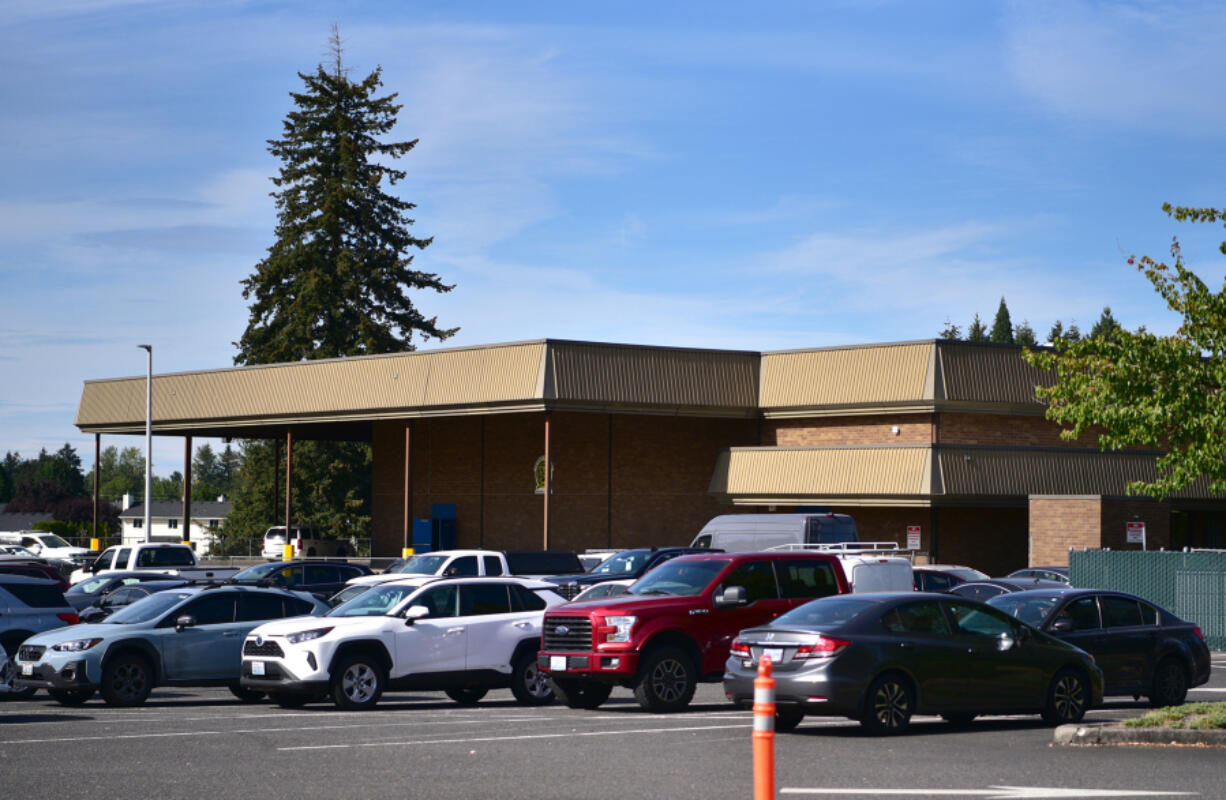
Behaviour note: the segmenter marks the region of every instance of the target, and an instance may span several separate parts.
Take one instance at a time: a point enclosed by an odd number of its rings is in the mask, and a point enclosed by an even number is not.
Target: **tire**
[[[1151,706],[1157,708],[1182,705],[1185,701],[1187,693],[1187,677],[1182,665],[1176,658],[1168,657],[1159,662],[1154,673],[1153,684],[1149,697]]]
[[[642,708],[655,713],[670,713],[682,710],[688,706],[695,692],[697,683],[696,669],[687,654],[678,647],[665,646],[649,651],[640,667],[640,679],[635,689],[635,696]]]
[[[553,688],[548,678],[538,667],[536,651],[530,651],[521,655],[513,666],[511,682],[512,693],[520,704],[532,706],[548,705],[554,702],[555,697]]]
[[[777,708],[774,725],[776,732],[786,732],[794,730],[803,720],[805,716],[805,712],[802,708],[796,707],[787,707],[785,708]]]
[[[597,682],[581,681],[570,679],[560,679],[551,677],[550,682],[555,697],[569,708],[592,710],[597,708],[607,700],[612,691],[613,685]]]
[[[270,693],[269,697],[278,707],[288,709],[296,709],[304,707],[312,698],[309,695],[297,693]]]
[[[258,690],[253,690],[245,688],[239,683],[230,683],[228,687],[231,693],[240,701],[247,704],[258,702],[265,698],[265,692]]]
[[[84,704],[95,695],[95,689],[71,689],[67,690],[53,689],[49,689],[48,692],[53,699],[62,705],[71,707],[80,706]]]
[[[899,674],[885,674],[874,680],[866,693],[861,719],[861,724],[871,733],[881,735],[896,735],[905,732],[909,725],[915,706],[914,693],[908,681]]]
[[[101,693],[107,705],[126,707],[140,705],[146,701],[153,687],[153,674],[151,665],[144,656],[134,653],[120,654],[110,661],[103,670]]]
[[[1081,674],[1071,669],[1064,669],[1057,673],[1048,689],[1046,705],[1041,715],[1048,724],[1055,725],[1076,723],[1082,719],[1089,703],[1089,689]]]
[[[331,695],[336,707],[346,710],[365,710],[375,707],[386,685],[386,678],[381,663],[365,654],[360,653],[345,657],[334,667],[331,685]]]
[[[958,727],[968,727],[978,715],[971,713],[950,713],[941,715],[942,719],[951,726]]]
[[[444,690],[448,697],[460,705],[469,706],[475,706],[489,691],[484,688],[453,688],[453,689]]]

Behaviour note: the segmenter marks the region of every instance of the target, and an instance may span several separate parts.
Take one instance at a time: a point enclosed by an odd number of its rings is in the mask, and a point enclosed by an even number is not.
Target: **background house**
[[[189,539],[194,543],[199,554],[208,554],[215,540],[215,535],[224,523],[231,510],[231,504],[222,497],[215,501],[193,501],[191,507],[190,536],[184,536],[183,519],[183,504],[179,501],[153,501],[150,508],[150,523],[149,540],[155,542],[179,542]],[[122,544],[131,544],[143,542],[147,539],[144,527],[144,503],[133,504],[131,494],[123,497],[123,511],[119,514],[122,525]]]

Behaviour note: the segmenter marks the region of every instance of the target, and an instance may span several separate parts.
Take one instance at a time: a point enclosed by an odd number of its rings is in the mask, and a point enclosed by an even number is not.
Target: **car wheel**
[[[955,727],[965,727],[970,725],[977,716],[971,713],[950,713],[941,715],[942,719],[949,724]]]
[[[122,654],[111,660],[103,670],[101,693],[107,704],[118,706],[136,706],[145,702],[153,687],[153,678],[152,669],[147,659],[139,654]]]
[[[578,709],[596,709],[606,701],[610,695],[613,687],[611,684],[555,678],[550,677],[550,681],[555,697],[568,707]]]
[[[304,707],[312,698],[309,695],[297,693],[270,693],[269,698],[279,707],[287,709],[296,709]]]
[[[48,692],[52,699],[65,706],[78,706],[82,705],[92,698],[95,693],[95,689],[73,689],[67,690],[49,689]]]
[[[334,668],[331,689],[331,695],[337,707],[346,710],[364,710],[372,708],[376,705],[384,689],[385,679],[382,667],[377,661],[364,654],[357,654],[345,658]]]
[[[0,699],[24,699],[33,695],[37,690],[33,688],[19,688],[13,685],[17,675],[17,666],[12,653],[0,669]]]
[[[775,731],[780,732],[785,732],[793,730],[802,722],[805,716],[805,712],[802,708],[788,707],[786,708],[777,708],[775,719]]]
[[[518,702],[525,705],[537,706],[551,704],[554,700],[554,692],[548,678],[538,667],[537,653],[532,650],[521,655],[513,667],[511,685],[512,692]]]
[[[1153,686],[1148,698],[1154,708],[1182,705],[1186,699],[1187,689],[1187,677],[1182,665],[1174,658],[1167,658],[1160,661],[1154,673]]]
[[[1076,723],[1083,717],[1089,702],[1089,691],[1085,681],[1079,673],[1070,669],[1065,669],[1057,673],[1049,687],[1046,705],[1041,717],[1048,723],[1054,725]]]
[[[262,700],[265,696],[265,692],[257,690],[253,690],[245,688],[239,683],[230,683],[228,688],[235,698],[244,703],[254,703]]]
[[[908,681],[899,674],[887,674],[874,679],[866,694],[865,703],[860,722],[866,729],[875,734],[900,734],[907,729],[915,706],[914,693]]]
[[[471,706],[476,705],[489,691],[483,688],[453,688],[453,689],[444,690],[448,697],[460,705]]]
[[[696,688],[696,670],[687,654],[678,647],[660,647],[648,653],[640,669],[640,679],[635,689],[635,697],[644,709],[657,713],[668,713],[682,710],[689,705]]]

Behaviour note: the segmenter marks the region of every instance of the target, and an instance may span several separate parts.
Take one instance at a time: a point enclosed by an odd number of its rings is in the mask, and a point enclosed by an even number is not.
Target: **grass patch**
[[[1127,727],[1142,728],[1163,727],[1167,728],[1203,730],[1226,729],[1226,703],[1199,702],[1153,710],[1139,718],[1125,721],[1123,725]]]

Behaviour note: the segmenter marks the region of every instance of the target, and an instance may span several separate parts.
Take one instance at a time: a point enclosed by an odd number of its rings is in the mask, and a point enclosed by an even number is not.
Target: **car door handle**
[[[532,627],[532,623],[525,621],[514,622],[515,627],[523,629],[527,629]]]
[[[239,635],[238,632],[231,631],[227,631],[222,633],[223,637],[231,638]]]
[[[446,629],[446,634],[450,635],[451,634],[456,634],[463,633],[466,629],[463,627],[455,627]]]

